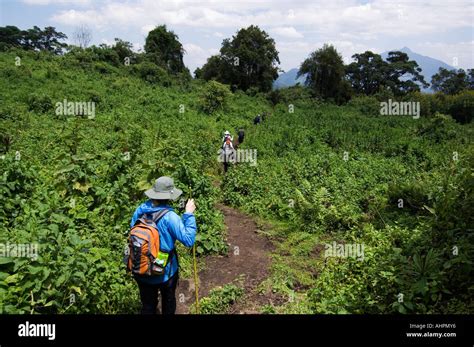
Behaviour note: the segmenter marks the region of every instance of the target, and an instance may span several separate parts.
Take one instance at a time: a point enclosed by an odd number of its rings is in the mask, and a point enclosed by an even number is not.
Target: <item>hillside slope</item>
[[[159,175],[171,175],[187,197],[196,198],[199,230],[197,250],[200,257],[228,253],[223,215],[215,206],[220,202],[258,218],[275,245],[265,277],[251,292],[280,298],[257,308],[261,313],[472,313],[472,213],[473,124],[460,125],[444,115],[417,119],[401,116],[370,116],[352,104],[341,106],[318,103],[295,91],[273,108],[262,96],[251,97],[242,92],[233,93],[227,109],[209,116],[200,110],[200,101],[204,82],[172,80],[167,87],[138,78],[132,67],[114,67],[104,63],[36,53],[13,52],[0,55],[2,101],[0,109],[2,148],[0,198],[1,243],[41,245],[37,257],[0,258],[2,313],[136,313],[139,307],[138,291],[120,263],[132,211],[144,200],[143,193]],[[217,156],[223,130],[233,131],[242,125],[247,135],[240,149],[256,151],[258,162],[233,164],[224,177]],[[95,101],[95,117],[79,117],[56,113],[56,102],[71,101]],[[190,253],[180,246],[182,279],[192,278]],[[252,117],[263,110],[273,113],[261,124],[254,127]],[[20,67],[14,65],[16,53],[23,55]],[[289,104],[294,104],[294,113],[289,113]]]

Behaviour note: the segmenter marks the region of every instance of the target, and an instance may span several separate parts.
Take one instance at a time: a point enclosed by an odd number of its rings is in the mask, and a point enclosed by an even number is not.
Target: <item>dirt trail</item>
[[[269,303],[271,299],[256,292],[255,289],[262,281],[268,277],[270,262],[269,254],[273,246],[267,238],[257,233],[258,227],[252,218],[228,206],[218,205],[217,207],[224,213],[224,220],[227,230],[228,254],[224,256],[210,256],[205,258],[205,269],[199,272],[199,297],[207,296],[210,290],[218,286],[222,286],[229,283],[241,283],[245,291],[244,297],[231,307],[231,313],[258,313],[257,308],[263,304]],[[189,313],[189,307],[194,301],[194,280],[181,280],[177,289],[177,296],[178,302],[177,313]]]

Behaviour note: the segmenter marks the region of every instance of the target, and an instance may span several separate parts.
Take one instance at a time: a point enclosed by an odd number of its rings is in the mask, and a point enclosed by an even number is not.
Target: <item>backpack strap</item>
[[[160,219],[167,213],[169,212],[169,209],[162,209],[158,211],[150,215],[150,214],[145,214],[140,218],[136,221],[139,221],[145,224],[151,224],[157,228],[157,224]],[[150,216],[152,217],[150,218],[146,218],[147,215]]]
[[[153,220],[156,225],[160,219],[167,213],[171,210],[164,208],[152,214],[152,220]]]

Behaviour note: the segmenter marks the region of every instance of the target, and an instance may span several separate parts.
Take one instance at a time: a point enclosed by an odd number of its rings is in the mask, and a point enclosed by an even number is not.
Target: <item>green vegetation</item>
[[[56,31],[55,27],[46,27],[42,30],[36,26],[27,30],[21,30],[15,26],[6,26],[4,27],[0,27],[0,51],[4,51],[13,48],[22,48],[26,50],[42,50],[57,54],[61,53],[67,44],[59,42],[67,38],[66,34]]]
[[[468,69],[467,73],[462,69],[452,71],[442,68],[440,68],[437,74],[433,75],[431,81],[432,87],[435,91],[442,92],[446,94],[453,95],[461,92],[466,89],[474,89],[474,69]]]
[[[258,150],[258,167],[241,166],[226,175],[223,186],[227,203],[260,216],[284,221],[288,227],[278,229],[273,233],[278,245],[274,258],[272,275],[264,285],[264,290],[276,292],[287,298],[288,304],[272,309],[276,312],[352,313],[409,312],[423,313],[472,312],[472,258],[474,249],[472,241],[473,171],[472,126],[461,126],[445,116],[415,120],[408,117],[368,117],[352,107],[325,105],[314,106],[312,102],[303,99],[295,105],[295,114],[288,114],[283,104],[276,105],[274,118],[251,136],[245,145]],[[325,256],[326,244],[364,244],[364,260]]]
[[[254,25],[241,29],[232,38],[223,40],[219,55],[210,57],[205,65],[195,71],[196,77],[208,80],[214,79],[220,82],[245,91],[249,89],[266,92],[271,91],[273,82],[278,76],[278,68],[275,64],[280,63],[274,40],[267,33]]]
[[[181,43],[178,40],[177,35],[172,32],[167,30],[165,25],[157,27],[148,33],[145,44],[145,50],[148,58],[155,64],[164,68],[172,73],[176,73],[181,72],[186,69],[183,60],[184,50]]]
[[[301,64],[297,77],[306,75],[306,84],[315,95],[326,100],[331,99],[339,103],[346,102],[350,97],[349,86],[348,82],[344,79],[345,71],[342,57],[332,45],[324,45],[324,47],[314,52]]]
[[[206,85],[200,99],[201,109],[205,112],[211,114],[218,110],[223,111],[227,108],[228,100],[232,94],[227,86],[215,81],[209,81]]]
[[[338,106],[328,102],[334,95],[319,94],[302,87],[266,93],[274,72],[270,67],[278,58],[270,53],[265,67],[239,81],[228,80],[240,89],[230,93],[228,86],[215,81],[193,80],[180,63],[183,51],[175,35],[160,26],[156,31],[175,40],[174,50],[163,57],[161,37],[149,36],[147,54],[130,56],[130,64],[123,64],[131,46],[118,39],[113,47],[74,48],[62,56],[45,51],[11,49],[0,54],[2,102],[0,106],[0,165],[2,176],[0,183],[0,244],[39,244],[38,257],[0,257],[0,313],[137,313],[139,301],[135,283],[126,274],[121,258],[132,212],[144,199],[143,193],[159,175],[172,176],[180,189],[197,200],[197,251],[199,255],[222,253],[227,249],[222,216],[214,207],[219,200],[275,224],[270,234],[276,245],[269,277],[259,288],[283,297],[286,304],[262,307],[262,312],[291,313],[468,313],[474,312],[472,276],[473,242],[473,137],[472,114],[474,96],[472,90],[449,96],[419,94],[413,84],[393,78],[394,90],[386,89],[353,98],[348,104]],[[232,166],[223,178],[217,155],[223,130],[244,127],[247,134],[241,148],[258,150],[257,166],[242,163]],[[422,106],[422,118],[379,115],[380,102],[396,94],[398,100],[419,100]],[[241,289],[231,285],[214,291],[202,303],[202,313],[224,312],[243,294]],[[58,102],[94,102],[96,114],[77,116],[58,111]],[[363,246],[362,257],[324,255],[331,244]],[[391,54],[394,75],[417,67],[400,55]],[[234,50],[245,49],[237,44],[241,31],[233,41],[225,41],[221,53],[231,60]],[[273,41],[254,26],[241,33],[255,37],[271,47]],[[180,246],[182,276],[190,277],[190,255]],[[271,116],[259,126],[252,126],[253,116],[271,108]]]
[[[121,260],[131,215],[140,202],[144,201],[143,191],[160,175],[171,175],[187,196],[193,195],[199,208],[196,214],[199,230],[197,252],[201,254],[223,252],[226,248],[222,215],[213,208],[219,194],[212,183],[219,169],[215,139],[220,139],[223,128],[238,119],[240,124],[250,124],[238,116],[250,110],[245,106],[251,104],[250,113],[263,107],[264,101],[255,101],[243,94],[237,96],[225,114],[217,112],[218,120],[202,115],[198,98],[204,91],[204,85],[195,82],[190,92],[180,82],[168,76],[173,87],[166,88],[143,80],[135,75],[133,64],[107,73],[91,68],[93,60],[83,68],[77,68],[77,56],[54,57],[34,52],[16,51],[1,55],[3,101],[1,108],[1,154],[5,156],[0,162],[2,177],[0,188],[2,205],[0,211],[1,229],[0,242],[14,244],[39,243],[38,258],[2,258],[0,287],[3,313],[22,312],[46,313],[55,312],[136,312],[139,301],[135,283],[125,275]],[[96,100],[95,118],[55,114],[56,102]],[[189,254],[181,248],[183,274],[190,273]],[[21,56],[21,67],[14,66],[16,55]],[[55,71],[55,78],[48,77],[48,71]],[[69,304],[74,293],[74,304]]]
[[[200,299],[200,304],[199,309],[201,314],[223,314],[227,313],[232,304],[234,304],[238,299],[242,297],[244,293],[244,289],[232,284],[228,284],[222,287],[217,287],[211,290],[208,296]],[[196,312],[195,304],[194,303],[190,311],[191,312]]]

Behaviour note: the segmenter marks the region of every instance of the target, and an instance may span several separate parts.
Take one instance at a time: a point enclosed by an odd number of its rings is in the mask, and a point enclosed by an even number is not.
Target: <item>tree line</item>
[[[420,86],[426,87],[430,86],[421,73],[421,69],[416,61],[410,59],[406,53],[395,51],[389,52],[386,61],[378,54],[369,51],[351,56],[354,61],[346,65],[341,55],[333,45],[326,45],[313,52],[300,65],[298,76],[305,76],[305,85],[311,92],[312,96],[338,103],[348,102],[354,94],[371,96],[384,91],[388,91],[395,96],[401,96],[420,91]],[[146,80],[154,81],[149,75],[158,75],[163,72],[174,75],[184,75],[190,78],[190,73],[182,61],[185,51],[176,34],[163,24],[150,31],[145,39],[144,53],[133,52],[132,43],[116,38],[115,44],[83,47],[68,45],[63,42],[68,37],[63,33],[59,32],[53,27],[40,28],[36,26],[25,31],[13,26],[0,27],[0,51],[14,47],[30,50],[47,51],[57,55],[84,49],[102,60],[115,65],[123,64],[127,60],[136,63],[144,62],[143,73]],[[203,66],[195,70],[195,79],[212,80],[229,85],[233,91],[238,89],[252,93],[272,91],[274,80],[278,77],[280,60],[274,39],[257,26],[252,25],[241,29],[231,38],[224,39],[218,54],[210,57]],[[430,81],[434,91],[450,95],[474,89],[474,69],[449,70],[440,68]]]

